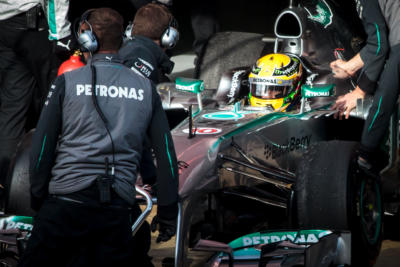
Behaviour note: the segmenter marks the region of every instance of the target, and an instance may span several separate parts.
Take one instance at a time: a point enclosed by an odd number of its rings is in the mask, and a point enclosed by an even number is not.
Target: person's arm
[[[378,80],[385,63],[389,49],[387,26],[379,5],[378,1],[360,0],[362,8],[359,10],[363,25],[368,37],[367,36],[366,44],[357,55],[347,62],[342,60],[337,60],[331,63],[331,67],[335,77],[340,78],[345,78],[351,75],[361,67],[362,69],[357,81],[357,85],[354,90],[338,98],[332,108],[338,110],[338,114],[340,118],[345,114],[346,119],[349,117],[350,111],[356,107],[357,99],[365,97],[366,93],[372,94],[375,89],[377,80]]]
[[[157,165],[157,181],[156,192],[158,199],[158,206],[167,206],[176,203],[178,200],[178,182],[179,178],[178,171],[177,160],[173,142],[169,127],[167,118],[164,110],[163,110],[160,98],[154,86],[152,90],[153,108],[152,119],[148,131],[156,157]]]
[[[371,1],[369,0],[361,0],[362,8],[363,6],[361,17],[365,31],[367,35],[366,45],[360,50],[360,56],[364,64],[364,66],[357,82],[359,86],[364,92],[373,93],[377,81],[384,66],[389,50],[388,31],[385,19],[382,14],[378,0]]]
[[[69,4],[69,0],[45,0],[45,7],[43,7],[48,21],[49,31],[49,40],[60,40],[66,37],[71,36],[71,24],[68,18]]]
[[[151,224],[153,233],[159,225],[159,234],[155,242],[165,241],[169,240],[176,232],[176,220],[178,213],[178,185],[179,179],[177,161],[174,146],[165,112],[162,107],[160,98],[154,86],[152,89],[153,108],[152,119],[148,131],[156,157],[157,163],[157,180],[155,188],[157,199],[157,213]]]
[[[64,75],[60,75],[55,81],[50,90],[38,122],[32,141],[32,148],[30,156],[30,180],[31,206],[34,210],[38,210],[48,194],[48,185],[51,178],[51,170],[53,166],[55,157],[55,152],[62,125],[62,105],[65,93],[65,82]]]

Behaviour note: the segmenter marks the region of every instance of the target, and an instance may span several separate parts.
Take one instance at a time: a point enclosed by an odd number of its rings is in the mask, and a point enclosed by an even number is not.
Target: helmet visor
[[[263,99],[276,99],[286,97],[291,88],[292,87],[288,85],[284,86],[272,85],[268,85],[257,83],[251,83],[250,86],[250,91],[252,96]]]

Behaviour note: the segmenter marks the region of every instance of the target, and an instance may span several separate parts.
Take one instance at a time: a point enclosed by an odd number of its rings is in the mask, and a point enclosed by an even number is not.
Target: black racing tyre
[[[351,230],[352,238],[352,266],[372,266],[379,253],[383,237],[383,201],[380,180],[379,176],[360,170],[355,162],[358,143],[354,142],[342,141],[327,141],[317,143],[311,146],[304,155],[298,166],[296,173],[297,177],[295,189],[298,221],[300,229],[309,229]]]
[[[5,214],[13,214],[23,216],[32,216],[36,214],[30,207],[30,192],[29,169],[29,156],[31,148],[32,142],[32,138],[34,131],[33,129],[24,136],[17,149],[17,152],[15,156],[12,160],[10,168],[10,173],[8,176],[5,188],[6,186]]]
[[[350,228],[352,232],[352,261],[354,266],[373,266],[379,254],[384,235],[383,232],[384,206],[382,188],[380,178],[378,175],[367,173],[361,170],[355,170],[353,178],[353,186],[355,189],[353,200],[356,209],[352,215],[352,220]]]
[[[209,40],[201,58],[199,60],[196,72],[199,79],[204,81],[205,88],[212,89],[217,89],[222,74],[227,70],[238,67],[252,66],[265,50],[272,54],[273,50],[273,46],[272,43],[266,43],[261,40],[263,36],[263,34],[242,32],[219,32],[212,36]],[[269,49],[265,48],[267,45]]]

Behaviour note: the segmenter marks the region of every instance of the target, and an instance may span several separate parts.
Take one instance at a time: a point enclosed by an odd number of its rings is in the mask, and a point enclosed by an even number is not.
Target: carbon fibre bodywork
[[[295,227],[295,212],[293,208],[293,187],[296,181],[295,172],[302,155],[311,144],[320,141],[334,139],[337,132],[329,132],[334,121],[332,117],[333,112],[324,104],[301,113],[299,104],[293,112],[270,112],[252,111],[244,109],[239,111],[214,109],[205,108],[193,118],[194,137],[189,138],[188,122],[184,121],[172,131],[177,157],[181,164],[180,181],[181,212],[177,242],[177,266],[186,261],[187,247],[198,237],[229,234],[233,238],[247,233],[275,227]],[[209,225],[212,229],[210,233],[203,229],[193,230],[196,225]],[[247,205],[255,208],[246,210]]]

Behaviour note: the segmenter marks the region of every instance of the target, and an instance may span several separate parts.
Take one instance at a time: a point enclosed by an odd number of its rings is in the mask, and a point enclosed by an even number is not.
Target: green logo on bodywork
[[[187,78],[177,77],[175,81],[176,89],[189,92],[196,93],[201,93],[204,89],[204,82],[201,80]]]
[[[317,13],[315,15],[311,13],[309,9],[305,8],[305,9],[308,13],[308,17],[309,19],[321,24],[326,28],[332,23],[333,14],[329,6],[325,1],[326,0],[321,0],[323,1],[320,1],[316,4],[315,9]]]
[[[306,98],[321,97],[326,97],[333,96],[334,94],[334,87],[336,87],[332,84],[324,85],[308,85],[304,84],[306,85],[302,85],[301,90],[302,97]]]
[[[30,232],[32,230],[33,226],[33,219],[32,217],[22,216],[8,216],[10,217],[5,217],[0,219],[0,229],[18,229],[22,231],[26,231]]]
[[[332,233],[331,231],[327,230],[302,230],[300,231],[291,231],[269,232],[258,232],[243,236],[229,243],[229,244],[234,250],[234,257],[237,258],[245,257],[246,258],[250,257],[259,258],[260,256],[260,251],[252,247],[256,245],[269,244],[285,240],[291,241],[296,244],[309,243],[317,243],[319,240],[321,238]]]

